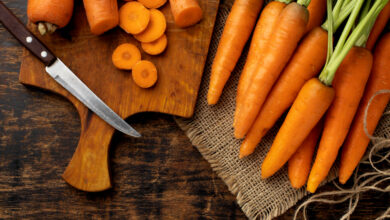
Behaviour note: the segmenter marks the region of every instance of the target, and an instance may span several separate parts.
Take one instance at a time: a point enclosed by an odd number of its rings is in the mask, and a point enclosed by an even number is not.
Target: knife
[[[46,65],[46,72],[58,83],[79,100],[92,111],[109,124],[116,129],[128,135],[135,137],[140,137],[141,135],[127,123],[109,107],[85,85],[63,62],[59,59],[37,38],[32,34],[10,10],[6,7],[2,1],[0,1],[0,21],[11,34],[44,64]]]

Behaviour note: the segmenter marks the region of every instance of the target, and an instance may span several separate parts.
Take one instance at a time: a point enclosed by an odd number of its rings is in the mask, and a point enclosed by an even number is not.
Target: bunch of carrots
[[[390,0],[299,0],[295,3],[291,0],[275,0],[266,5],[259,16],[263,2],[256,0],[236,0],[226,22],[224,29],[212,67],[209,89],[207,99],[210,105],[216,104],[230,75],[236,64],[248,39],[253,32],[247,59],[238,83],[234,121],[234,136],[239,139],[244,138],[240,150],[240,159],[252,154],[262,138],[283,114],[289,109],[286,117],[262,165],[261,174],[264,179],[270,177],[288,162],[288,174],[293,187],[300,188],[307,182],[308,191],[315,192],[320,183],[324,180],[337,157],[339,150],[343,145],[341,156],[340,182],[345,184],[361,159],[369,143],[369,136],[373,133],[390,98],[389,94],[380,94],[374,99],[370,98],[382,89],[390,89],[390,34],[383,35],[373,55],[371,51],[390,17]],[[319,145],[313,166],[311,166],[316,146],[319,141]],[[341,26],[340,37],[334,37],[335,33]],[[372,103],[366,113],[367,103]],[[241,19],[244,14],[247,19]],[[364,126],[367,117],[366,129]]]

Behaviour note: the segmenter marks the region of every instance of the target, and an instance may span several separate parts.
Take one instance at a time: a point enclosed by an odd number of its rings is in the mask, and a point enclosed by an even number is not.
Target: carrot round
[[[83,0],[86,13],[91,32],[96,35],[99,35],[117,26],[119,22],[119,15],[118,11],[117,0],[101,0],[97,1],[93,0]]]
[[[275,28],[277,26],[278,18],[286,4],[278,1],[273,1],[265,6],[256,25],[252,38],[250,47],[246,61],[240,77],[237,89],[236,108],[235,115],[240,111],[239,108],[243,98],[245,96],[245,92],[251,83],[252,78],[256,71],[256,67],[258,66],[259,60],[265,53],[265,49],[271,37],[272,32]]]
[[[164,34],[163,36],[156,40],[152,42],[148,43],[141,43],[142,49],[147,53],[151,55],[156,55],[160,54],[166,49],[168,41],[166,35]]]
[[[145,6],[146,7],[151,9],[154,8],[154,9],[162,7],[167,1],[168,0],[138,0],[138,2],[139,2]]]
[[[362,47],[358,47],[354,46],[349,52],[339,67],[333,82],[333,86],[335,90],[335,98],[327,113],[324,124],[324,128],[315,161],[308,180],[307,190],[314,193],[320,183],[325,179],[337,156],[338,152],[346,137],[354,116],[356,112],[372,67],[373,58],[370,51]]]
[[[377,19],[372,29],[366,44],[366,48],[370,50],[372,50],[374,47],[377,40],[384,29],[390,17],[390,2],[388,2],[386,6],[382,9],[381,13],[379,14]]]
[[[258,115],[253,125],[247,134],[240,148],[240,158],[251,155],[262,138],[294,101],[299,91],[307,80],[314,77],[318,74],[325,63],[327,52],[327,42],[328,36],[327,31],[319,27],[317,27],[310,32],[301,42],[296,51],[272,89]]]
[[[148,25],[146,29],[142,32],[138,34],[134,35],[134,36],[138,41],[146,43],[154,41],[161,37],[164,33],[166,29],[166,20],[164,14],[160,11],[156,9],[151,9],[150,12],[150,20]]]
[[[120,8],[119,13],[119,26],[128,33],[133,34],[138,34],[145,30],[147,27],[150,21],[150,14],[149,10],[144,7],[141,3],[132,1],[134,2],[129,2],[125,4]]]
[[[59,28],[65,27],[69,22],[73,14],[74,0],[28,0],[27,9],[27,15],[30,21],[34,23],[38,23],[38,25],[44,25],[45,31],[52,32],[48,25],[54,25]],[[41,34],[45,34],[47,32],[43,32],[40,30]]]
[[[218,46],[217,52],[212,65],[211,75],[209,88],[207,98],[209,105],[216,104],[228,79],[236,64],[246,43],[250,36],[261,8],[263,4],[263,0],[236,0],[233,5],[224,27],[223,33]]]
[[[315,148],[318,142],[319,137],[321,133],[323,124],[321,120],[313,129],[298,149],[292,156],[288,161],[288,174],[290,182],[292,187],[297,189],[302,187],[306,182],[309,174],[312,161]]]
[[[125,43],[118,46],[114,51],[112,57],[112,61],[115,67],[119,69],[127,70],[131,70],[136,63],[141,60],[141,54],[138,48],[132,44],[129,43]]]
[[[255,120],[258,113],[269,92],[293,53],[304,33],[308,19],[308,10],[303,6],[293,2],[285,7],[279,17],[278,24],[273,33],[266,49],[266,53],[263,58],[259,62],[256,72],[252,78],[252,82],[246,91],[245,98],[242,103],[242,107],[236,116],[235,123],[235,129],[234,134],[236,138],[243,138]]]
[[[144,88],[149,88],[153,86],[156,82],[158,77],[157,74],[157,70],[155,66],[152,62],[145,60],[144,60],[137,62],[134,66],[132,72],[132,77],[134,81],[139,87]]]
[[[309,12],[309,20],[306,28],[306,32],[308,32],[312,30],[312,29],[321,25],[325,16],[326,10],[326,0],[311,0],[311,1],[307,8]]]
[[[183,28],[191,26],[197,23],[202,19],[203,13],[203,12],[197,1],[198,0],[170,0],[171,10],[174,17],[175,24],[179,27]]]
[[[349,179],[365,152],[370,140],[364,131],[364,114],[370,100],[376,92],[386,89],[390,89],[390,34],[386,34],[380,40],[375,50],[373,68],[369,79],[361,102],[346,140],[342,148],[341,159],[341,164],[339,172],[339,182],[343,184]],[[367,112],[367,132],[372,135],[388,103],[390,98],[390,94],[381,94],[374,98]]]

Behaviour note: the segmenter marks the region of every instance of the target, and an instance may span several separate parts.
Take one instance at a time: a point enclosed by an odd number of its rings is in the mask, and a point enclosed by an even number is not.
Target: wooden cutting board
[[[207,1],[199,1],[204,14],[203,20],[195,26],[185,29],[181,29],[175,26],[169,4],[167,4],[161,9],[167,19],[167,27],[168,47],[162,55],[156,56],[150,56],[142,52],[142,59],[151,61],[157,66],[159,79],[156,85],[150,89],[142,89],[135,85],[132,79],[130,71],[116,70],[111,61],[111,55],[114,49],[121,43],[130,42],[141,48],[139,43],[119,28],[114,29],[100,36],[95,36],[90,33],[83,7],[81,1],[76,1],[75,10],[72,20],[66,28],[50,36],[39,37],[86,85],[124,119],[139,112],[159,112],[184,117],[191,117],[193,114],[199,88],[219,3],[219,0],[209,0]],[[93,192],[106,190],[111,187],[108,164],[108,152],[114,129],[89,110],[69,93],[56,83],[50,76],[45,73],[43,64],[25,49],[23,56],[19,78],[21,83],[38,87],[61,95],[74,104],[80,116],[81,124],[81,134],[77,148],[70,162],[63,175],[66,182],[80,190]],[[29,29],[39,36],[33,24],[29,24]]]

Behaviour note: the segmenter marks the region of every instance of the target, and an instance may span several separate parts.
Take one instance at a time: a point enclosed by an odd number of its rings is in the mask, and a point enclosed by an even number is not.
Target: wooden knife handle
[[[50,66],[56,59],[54,55],[39,39],[34,36],[16,16],[6,7],[2,1],[0,1],[0,21],[11,34],[22,44],[44,63],[46,66]]]

